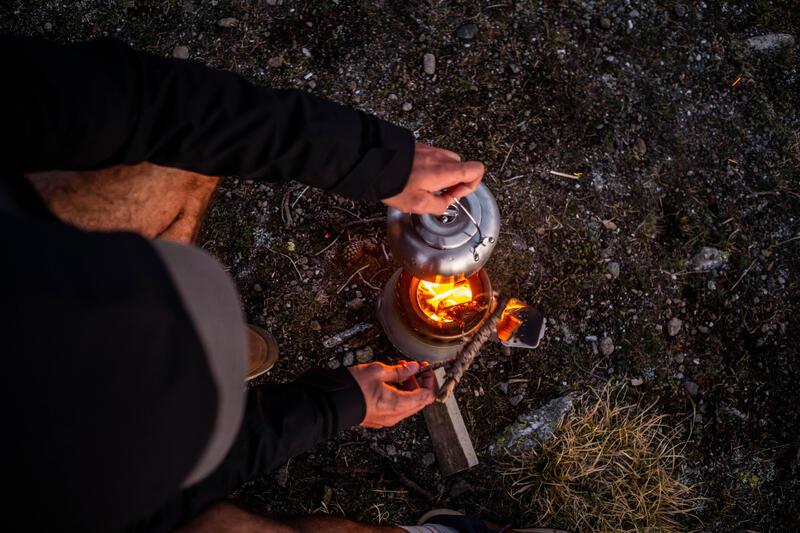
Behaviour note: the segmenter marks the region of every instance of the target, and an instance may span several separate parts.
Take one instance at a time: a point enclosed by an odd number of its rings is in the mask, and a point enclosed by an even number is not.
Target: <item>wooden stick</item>
[[[503,296],[499,296],[497,306],[494,311],[487,319],[470,341],[461,349],[450,367],[447,371],[445,380],[437,395],[436,401],[444,403],[447,400],[462,377],[475,358],[482,347],[496,330],[503,311],[508,304],[509,298]]]
[[[550,174],[558,176],[576,180],[579,180],[579,177],[572,175],[555,171],[551,170],[550,169]]]

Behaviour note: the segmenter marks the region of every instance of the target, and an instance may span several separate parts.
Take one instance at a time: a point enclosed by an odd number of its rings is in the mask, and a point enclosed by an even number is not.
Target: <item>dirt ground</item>
[[[800,327],[800,71],[796,40],[800,35],[800,5],[791,0],[726,2],[544,1],[202,1],[84,1],[2,2],[0,29],[64,42],[111,36],[158,55],[187,54],[191,60],[238,73],[263,86],[303,89],[410,127],[421,140],[486,163],[486,184],[497,198],[502,218],[501,238],[488,266],[493,285],[545,310],[549,329],[540,349],[505,352],[497,345],[489,346],[455,393],[478,453],[517,416],[560,395],[611,381],[652,403],[684,431],[687,460],[680,471],[686,480],[701,484],[707,501],[685,528],[712,531],[787,531],[800,529]],[[377,292],[396,267],[379,254],[348,265],[340,256],[347,240],[384,237],[381,223],[353,225],[324,253],[344,223],[385,215],[382,205],[358,204],[294,182],[277,184],[231,179],[223,182],[200,242],[229,268],[241,291],[248,320],[267,326],[279,340],[282,358],[265,380],[286,380],[315,365],[336,366],[359,356],[389,362],[397,358],[382,332],[362,338],[351,348],[324,349],[321,340],[360,322],[374,323]],[[536,510],[520,508],[491,457],[466,473],[444,479],[432,461],[432,446],[420,415],[382,431],[352,429],[290,461],[287,467],[242,489],[236,497],[251,509],[278,514],[329,513],[377,523],[409,522],[432,506],[450,506],[503,523],[532,522]],[[695,257],[703,246],[723,251],[717,265],[705,271]],[[787,33],[775,47],[759,50],[749,37]],[[422,69],[426,52],[437,58],[433,76]],[[292,222],[280,211],[286,196]]]

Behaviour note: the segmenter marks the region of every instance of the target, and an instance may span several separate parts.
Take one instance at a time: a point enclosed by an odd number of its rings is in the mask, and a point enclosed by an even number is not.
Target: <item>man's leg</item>
[[[185,243],[192,242],[199,231],[213,192],[220,179],[179,169],[159,166],[147,162],[132,166],[122,165],[94,171],[66,171],[56,170],[31,174],[27,177],[51,212],[60,219],[82,229],[93,231],[134,231],[149,239],[158,237]]]

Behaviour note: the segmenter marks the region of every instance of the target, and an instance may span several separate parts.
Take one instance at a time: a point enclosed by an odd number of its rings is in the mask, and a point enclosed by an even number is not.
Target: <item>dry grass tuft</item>
[[[505,472],[513,482],[512,494],[526,507],[526,512],[539,521],[582,532],[685,531],[685,527],[679,521],[690,517],[703,499],[696,494],[696,487],[688,486],[678,479],[677,471],[684,458],[676,429],[668,425],[664,416],[653,413],[653,404],[645,408],[624,401],[622,393],[613,393],[607,388],[601,391],[584,394],[576,403],[576,407],[557,429],[554,439],[541,448],[504,462]]]

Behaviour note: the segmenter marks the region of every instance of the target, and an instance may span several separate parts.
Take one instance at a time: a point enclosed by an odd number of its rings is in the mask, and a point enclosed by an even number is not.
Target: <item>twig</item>
[[[507,153],[503,162],[498,172],[498,176],[501,174],[516,143],[516,142],[517,141],[513,142]]]
[[[464,345],[456,357],[455,360],[448,370],[444,381],[437,395],[436,401],[443,403],[447,400],[462,377],[477,355],[479,351],[489,338],[497,329],[497,325],[502,315],[503,311],[508,304],[509,298],[504,296],[499,296],[497,306],[493,313],[488,317],[484,323],[473,337],[471,341]]]
[[[515,180],[521,178],[525,177],[524,173],[523,175],[513,176],[502,181],[505,183],[507,183]]]
[[[306,192],[310,187],[311,186],[306,186],[298,196],[293,203],[292,202],[291,208],[295,208],[294,207],[300,199]]]
[[[784,245],[784,244],[800,239],[800,234],[796,236],[783,241],[779,242],[774,245],[775,247]]]
[[[733,291],[752,268],[755,264],[758,258],[757,258],[753,260],[753,261],[744,272],[737,281],[731,288],[730,291]]]
[[[287,191],[284,195],[281,202],[281,218],[287,228],[293,225],[293,221],[288,203],[288,199],[291,191]]]
[[[337,290],[336,294],[339,294],[355,276],[365,269],[369,267],[369,264],[366,264],[359,269],[351,275],[343,285]]]
[[[331,206],[332,208],[346,213],[350,215],[358,220],[363,220],[357,214],[353,213],[350,211],[338,206]]]
[[[381,216],[367,219],[361,219],[347,223],[341,226],[340,232],[351,227],[364,224],[368,224],[385,221],[387,216]]]
[[[314,254],[315,257],[320,255],[326,251],[334,245],[338,240],[341,237],[342,233],[340,232],[334,239],[331,243],[318,252]]]
[[[426,489],[422,487],[412,480],[408,478],[401,472],[395,471],[398,476],[399,481],[408,488],[413,491],[418,493],[430,501],[436,500],[436,495]]]
[[[386,261],[388,262],[390,260],[384,244],[382,242],[381,244],[381,248]]]
[[[550,174],[558,176],[576,180],[579,180],[579,177],[568,174],[550,170]]]
[[[289,256],[283,253],[276,250],[270,249],[272,248],[267,248],[269,251],[280,255],[286,258],[290,261],[296,272],[298,276],[298,280],[302,282],[303,277],[301,273],[297,267],[296,264],[293,259]]]
[[[377,287],[371,284],[366,280],[365,280],[360,272],[358,274],[362,282],[369,287],[374,290],[380,290],[379,287]]]

